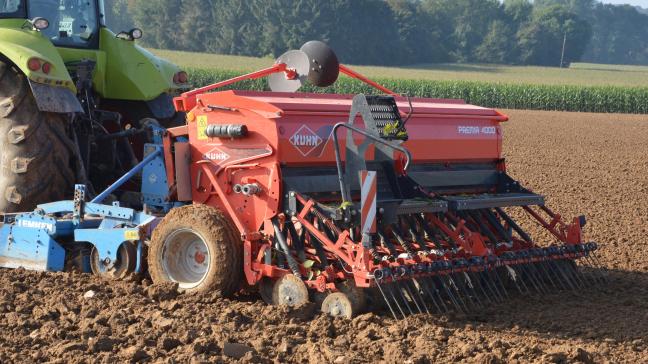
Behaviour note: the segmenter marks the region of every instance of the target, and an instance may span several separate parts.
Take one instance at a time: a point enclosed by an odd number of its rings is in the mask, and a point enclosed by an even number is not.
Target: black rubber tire
[[[181,229],[190,229],[200,234],[204,239],[204,243],[208,246],[210,254],[210,262],[207,274],[198,286],[183,290],[188,293],[209,292],[215,292],[224,297],[231,296],[239,290],[242,277],[242,243],[235,232],[233,225],[218,209],[205,205],[196,204],[176,208],[166,215],[154,231],[148,251],[148,259],[149,273],[154,283],[172,282],[162,263],[165,247],[165,240],[175,231]]]
[[[72,144],[66,132],[68,125],[65,115],[39,111],[25,76],[10,65],[0,61],[0,208],[0,212],[11,212],[30,211],[38,204],[60,200],[72,195],[76,178],[73,160]]]

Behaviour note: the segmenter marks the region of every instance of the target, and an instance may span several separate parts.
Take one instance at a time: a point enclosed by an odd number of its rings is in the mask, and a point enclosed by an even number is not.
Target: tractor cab
[[[16,18],[35,19],[40,19],[39,23],[32,24],[57,47],[78,48],[99,48],[100,27],[105,26],[104,5],[103,0],[62,0],[58,1],[44,0],[0,0],[0,18]]]
[[[103,14],[99,1],[75,0],[62,0],[58,2],[54,2],[45,0],[31,0],[27,2],[27,13],[29,18],[43,18],[47,20],[49,25],[47,28],[42,30],[43,35],[50,39],[55,46],[63,47],[84,48],[97,48],[99,44],[99,29],[102,24]]]

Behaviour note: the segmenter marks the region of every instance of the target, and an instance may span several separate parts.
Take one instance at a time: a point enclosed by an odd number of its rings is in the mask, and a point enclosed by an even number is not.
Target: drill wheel
[[[134,244],[130,242],[124,242],[119,248],[117,252],[117,259],[112,268],[106,268],[104,263],[100,261],[98,251],[93,247],[90,256],[90,266],[92,273],[107,279],[117,280],[126,278],[135,271],[137,258],[137,250]]]
[[[195,204],[172,209],[154,230],[148,252],[148,260],[149,272],[154,283],[177,282],[180,290],[189,293],[211,292],[223,296],[231,296],[239,290],[243,270],[242,265],[242,245],[231,223],[218,209],[205,205]]]
[[[334,292],[327,295],[323,302],[321,306],[321,311],[324,313],[334,317],[345,317],[349,319],[353,318],[357,313],[354,309],[354,304],[350,296],[344,293],[340,292]]]
[[[293,307],[296,307],[306,303],[309,301],[309,295],[308,290],[304,282],[299,278],[292,274],[287,274],[276,281],[273,288],[273,301],[275,305],[285,305]]]

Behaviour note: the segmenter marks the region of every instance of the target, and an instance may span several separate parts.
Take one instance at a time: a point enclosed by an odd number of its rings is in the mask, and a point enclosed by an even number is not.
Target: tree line
[[[108,25],[114,30],[125,30],[137,25],[146,32],[141,44],[149,47],[226,54],[276,57],[288,49],[298,48],[306,41],[316,39],[328,42],[344,62],[354,64],[396,65],[449,62],[482,63],[558,66],[577,61],[620,64],[648,64],[648,14],[641,8],[603,4],[595,0],[479,0],[146,0],[106,0]]]

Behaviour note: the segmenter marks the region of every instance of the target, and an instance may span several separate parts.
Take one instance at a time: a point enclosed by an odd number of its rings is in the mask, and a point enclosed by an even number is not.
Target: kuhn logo
[[[291,144],[305,157],[311,153],[323,143],[323,138],[318,135],[305,125],[304,125],[294,133],[290,139]]]
[[[203,159],[207,160],[216,161],[225,161],[229,159],[230,155],[216,147],[211,150],[203,155]]]

